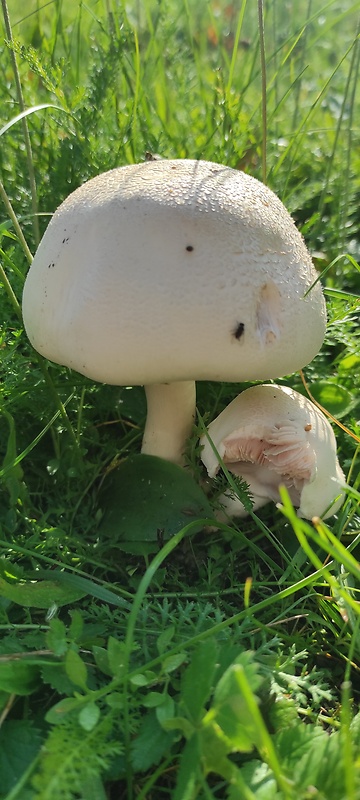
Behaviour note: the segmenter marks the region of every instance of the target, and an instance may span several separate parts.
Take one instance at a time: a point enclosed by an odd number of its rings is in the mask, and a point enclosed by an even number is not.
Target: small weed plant
[[[0,44],[0,370],[0,800],[356,800],[360,797],[359,412],[360,361],[359,330],[360,183],[359,8],[349,0],[275,0],[237,3],[224,0],[109,0],[30,2],[2,0],[2,34]],[[188,446],[189,470],[149,462],[146,496],[139,489],[139,452],[146,410],[143,387],[105,387],[45,361],[31,349],[21,323],[22,286],[32,256],[54,210],[71,191],[98,173],[124,164],[143,161],[147,151],[165,158],[202,158],[244,170],[268,183],[291,211],[321,273],[328,307],[328,331],[322,350],[304,372],[312,396],[344,426],[336,429],[339,457],[347,479],[346,501],[337,515],[326,522],[298,518],[284,489],[279,507],[269,505],[254,515],[245,484],[234,486],[251,511],[247,519],[214,525],[215,498],[224,488],[224,477],[204,493],[197,435],[245,385],[203,383],[198,386],[199,427]],[[300,374],[282,377],[281,382],[305,392]],[[168,480],[167,500],[158,487]]]

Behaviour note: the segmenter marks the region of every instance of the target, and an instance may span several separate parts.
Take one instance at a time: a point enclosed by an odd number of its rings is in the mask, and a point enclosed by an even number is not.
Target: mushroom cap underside
[[[244,391],[209,425],[208,434],[217,451],[229,470],[247,481],[255,501],[254,507],[258,508],[271,500],[279,501],[279,484],[287,486],[293,504],[298,507],[301,515],[308,518],[335,513],[343,501],[342,489],[345,479],[336,457],[336,440],[328,420],[316,406],[300,394],[287,387],[272,385],[260,385]],[[207,437],[203,436],[200,441],[203,446],[202,459],[211,477],[215,476],[219,468],[219,460]],[[234,515],[244,516],[246,512],[240,501],[232,500],[226,504]],[[335,507],[332,502],[340,495]]]
[[[234,381],[272,378],[292,372],[309,362],[322,345],[326,322],[324,301],[319,283],[304,297],[316,276],[306,245],[281,201],[262,183],[239,171],[209,162],[180,160],[148,162],[119,168],[92,179],[69,196],[53,216],[26,278],[23,299],[24,324],[34,348],[51,360],[73,368],[95,380],[119,384],[201,379]]]

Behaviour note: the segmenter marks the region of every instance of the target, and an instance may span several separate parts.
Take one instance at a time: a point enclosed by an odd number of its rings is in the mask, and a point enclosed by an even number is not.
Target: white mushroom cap
[[[272,378],[291,373],[308,363],[321,348],[326,326],[325,305],[319,283],[304,297],[316,276],[309,253],[287,210],[271,190],[255,179],[239,171],[211,162],[187,160],[157,160],[123,167],[97,176],[72,193],[54,214],[36,254],[25,283],[23,298],[24,325],[32,345],[46,358],[72,368],[94,380],[120,385],[209,380],[241,381]],[[185,410],[190,428],[194,408]]]
[[[271,500],[277,503],[280,499],[278,488],[281,483],[287,487],[293,504],[299,509],[299,515],[310,519],[315,516],[328,517],[335,513],[342,504],[344,497],[342,490],[346,482],[336,455],[336,440],[330,424],[324,414],[308,399],[288,387],[266,384],[247,389],[231,402],[208,427],[208,434],[218,453],[230,472],[242,477],[249,485],[254,501],[254,511]],[[202,460],[210,476],[214,477],[220,468],[219,461],[205,434],[199,442],[203,445]],[[246,516],[247,512],[239,499],[226,493],[223,499],[225,511],[232,516]]]
[[[259,181],[237,170],[208,162],[184,160],[172,161],[160,160],[122,167],[95,177],[71,194],[56,212],[39,247],[25,283],[23,312],[26,329],[33,346],[48,359],[68,366],[93,379],[112,384],[140,384],[197,379],[235,381],[267,378],[288,374],[307,364],[321,348],[325,329],[325,307],[319,283],[304,300],[304,294],[316,277],[308,251],[292,220],[279,199]]]

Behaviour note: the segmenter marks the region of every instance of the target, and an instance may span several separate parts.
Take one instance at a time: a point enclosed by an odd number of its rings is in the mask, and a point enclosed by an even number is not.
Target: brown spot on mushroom
[[[307,423],[304,427],[304,430],[307,432],[311,430],[312,428],[312,427],[311,423]]]

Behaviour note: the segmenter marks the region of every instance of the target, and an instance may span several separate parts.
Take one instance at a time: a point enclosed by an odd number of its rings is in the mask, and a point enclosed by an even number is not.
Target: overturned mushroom
[[[278,198],[259,181],[239,171],[215,163],[191,160],[158,160],[117,168],[90,180],[68,197],[55,213],[40,244],[26,280],[23,297],[23,314],[26,331],[35,349],[49,359],[72,368],[94,380],[111,384],[145,386],[148,408],[142,451],[180,462],[193,423],[196,380],[236,381],[269,379],[291,373],[308,363],[320,349],[325,331],[325,307],[321,289],[318,283],[306,294],[316,276],[309,253],[288,212]]]
[[[255,510],[270,501],[279,502],[279,484],[285,485],[300,516],[311,518],[315,516],[329,517],[339,509],[344,499],[343,490],[345,479],[336,457],[336,441],[332,428],[324,414],[309,400],[288,387],[267,384],[248,388],[231,402],[208,427],[208,434],[222,460],[230,472],[244,479],[249,485]],[[208,438],[204,435],[200,441],[203,446],[202,459],[210,476],[214,477],[219,469],[219,461]],[[246,516],[247,512],[239,499],[227,491],[221,501],[226,513],[231,516]]]

